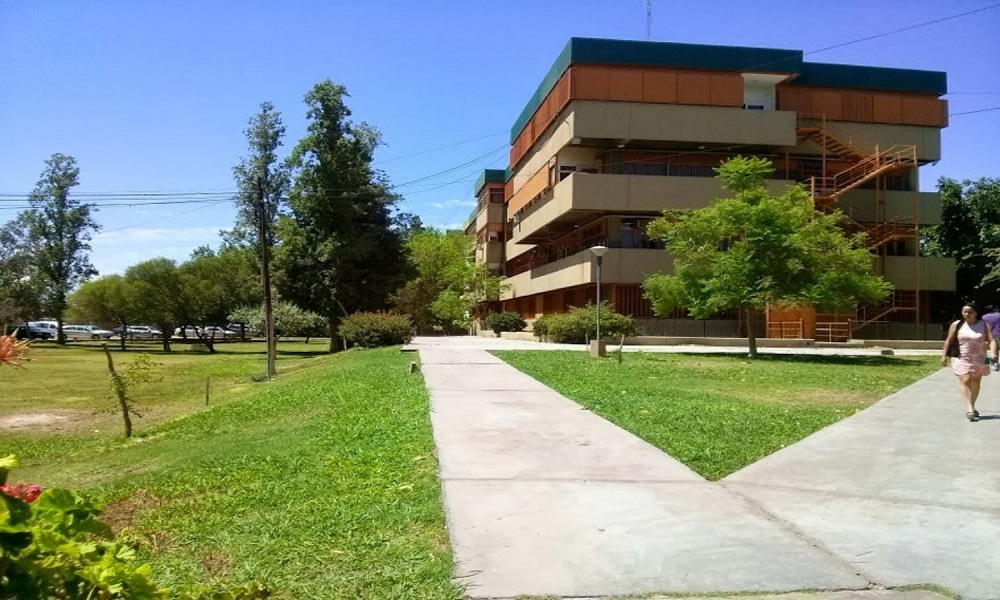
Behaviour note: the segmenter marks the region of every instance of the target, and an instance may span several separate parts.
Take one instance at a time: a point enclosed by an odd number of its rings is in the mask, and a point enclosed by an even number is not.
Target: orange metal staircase
[[[823,149],[824,172],[820,175],[810,176],[806,181],[817,208],[828,208],[843,194],[879,176],[905,171],[917,167],[916,145],[898,145],[885,149],[854,140],[847,142],[828,132],[824,115],[800,114],[797,132],[798,138],[812,141]],[[911,290],[894,290],[891,297],[881,304],[858,307],[855,318],[846,323],[823,323],[827,325],[840,327],[847,326],[853,331],[899,311],[911,311],[916,314],[918,303],[917,291]],[[875,223],[863,224],[848,218],[847,227],[856,231],[864,231],[867,235],[867,245],[877,254],[879,248],[890,242],[916,238],[919,232],[914,225],[894,223]],[[838,161],[851,163],[849,167],[829,176],[825,172],[827,156],[837,157]],[[838,328],[835,337],[831,328],[830,337],[840,338],[842,333]]]

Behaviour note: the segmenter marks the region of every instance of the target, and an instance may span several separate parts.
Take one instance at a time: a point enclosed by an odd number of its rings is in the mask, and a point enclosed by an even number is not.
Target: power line
[[[372,165],[377,165],[413,157],[432,153],[439,150],[451,148],[467,144],[473,142],[491,138],[500,135],[507,134],[506,130],[486,135],[457,142],[405,155],[385,159],[373,162]]]
[[[951,117],[972,114],[987,112],[991,111],[1000,110],[1000,106],[991,107],[983,109],[953,113],[952,113],[947,116]]]
[[[847,46],[862,42],[880,38],[899,33],[916,29],[970,15],[1000,7],[1000,3],[996,3],[991,5],[962,13],[928,21],[886,32],[830,46],[807,52],[803,55],[809,55]]]

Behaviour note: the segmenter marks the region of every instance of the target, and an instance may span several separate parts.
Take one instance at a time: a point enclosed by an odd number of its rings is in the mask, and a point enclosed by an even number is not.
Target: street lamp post
[[[608,248],[602,245],[591,247],[591,250],[596,257],[597,265],[597,274],[596,281],[597,287],[596,292],[596,341],[596,350],[592,350],[592,354],[596,356],[604,356],[603,347],[601,343],[600,322],[601,294],[601,283],[602,259]]]

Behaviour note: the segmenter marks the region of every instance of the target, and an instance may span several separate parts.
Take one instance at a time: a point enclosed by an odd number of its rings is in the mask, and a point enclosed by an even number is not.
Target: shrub
[[[503,331],[514,332],[523,331],[527,325],[526,321],[517,312],[507,312],[493,313],[488,315],[485,321],[487,328],[491,329],[499,338]]]
[[[408,316],[395,313],[356,313],[343,320],[338,329],[339,335],[352,345],[368,348],[404,344],[410,341],[412,335],[413,325]]]
[[[547,314],[537,318],[532,324],[532,333],[540,339],[550,334],[550,324],[557,315],[555,314]]]
[[[596,326],[597,308],[592,304],[588,303],[585,307],[571,307],[568,313],[545,315],[535,322],[535,333],[540,337],[544,335],[550,336],[555,342],[564,343],[582,343],[596,336]],[[609,302],[601,302],[601,331],[602,337],[615,337],[634,334],[635,328],[632,318],[615,312]],[[540,334],[538,321],[543,321]]]
[[[180,600],[245,600],[270,597],[270,592],[256,582],[240,588],[220,590],[204,587],[188,588],[172,591],[160,587],[153,581],[149,565],[136,562],[133,549],[115,539],[111,529],[97,518],[100,512],[98,505],[91,499],[72,490],[52,488],[42,491],[37,485],[7,484],[7,473],[17,465],[14,456],[0,458],[0,588],[2,598],[127,598],[135,600],[154,600],[172,598]]]

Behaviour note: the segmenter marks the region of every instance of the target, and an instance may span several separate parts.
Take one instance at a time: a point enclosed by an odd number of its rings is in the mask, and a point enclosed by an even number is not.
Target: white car
[[[203,335],[211,339],[227,339],[238,336],[238,333],[221,327],[213,326],[208,326],[201,329]]]
[[[177,327],[173,333],[174,337],[195,338],[200,337],[201,333],[201,329],[197,327],[193,326]]]
[[[31,337],[45,339],[56,339],[57,335],[57,323],[54,321],[35,321],[26,323]]]
[[[108,339],[114,335],[112,331],[104,329],[91,325],[63,325],[63,332],[66,339],[71,340],[93,340]]]
[[[146,326],[129,326],[127,332],[128,339],[157,339],[162,337],[162,332],[156,329]]]

